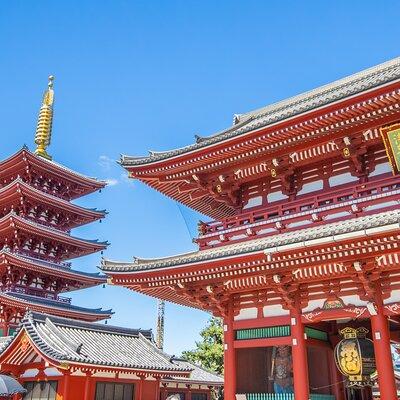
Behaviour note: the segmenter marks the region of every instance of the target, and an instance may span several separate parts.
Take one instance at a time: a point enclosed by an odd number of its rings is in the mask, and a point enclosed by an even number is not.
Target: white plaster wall
[[[272,306],[267,306],[263,307],[263,311],[264,317],[279,316],[285,316],[290,314],[289,311],[282,309],[284,308],[280,305],[276,305]]]
[[[399,302],[400,300],[400,290],[394,290],[391,292],[391,296],[388,299],[384,300],[384,304],[394,303],[395,302]]]
[[[245,320],[249,319],[253,319],[257,318],[257,308],[247,308],[245,309],[241,309],[239,314],[236,316],[234,318],[235,321]]]

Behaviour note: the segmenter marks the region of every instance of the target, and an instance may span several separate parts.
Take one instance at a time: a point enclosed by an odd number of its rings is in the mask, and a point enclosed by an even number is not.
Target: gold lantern
[[[369,339],[365,337],[369,331],[365,327],[356,328],[346,327],[339,332],[343,338],[337,345],[335,348],[335,359],[337,367],[342,374],[347,378],[347,385],[350,387],[357,387],[372,386],[374,382],[371,377],[376,371],[376,369],[373,342]]]

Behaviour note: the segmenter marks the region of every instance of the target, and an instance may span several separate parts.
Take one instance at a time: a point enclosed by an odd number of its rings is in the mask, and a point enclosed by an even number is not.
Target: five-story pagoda
[[[25,147],[7,159],[0,162],[0,321],[3,335],[7,335],[14,329],[27,309],[53,315],[88,321],[95,321],[111,317],[111,310],[89,309],[71,305],[71,299],[59,295],[61,293],[105,283],[105,277],[97,273],[89,273],[73,270],[68,260],[93,253],[105,249],[108,243],[78,238],[71,234],[71,229],[101,219],[105,216],[105,212],[81,207],[70,201],[103,188],[105,183],[92,178],[88,178],[54,162],[46,151],[51,139],[54,95],[53,86],[53,77],[50,77],[48,87],[44,94],[43,100],[39,115],[35,139],[37,147],[34,153]]]

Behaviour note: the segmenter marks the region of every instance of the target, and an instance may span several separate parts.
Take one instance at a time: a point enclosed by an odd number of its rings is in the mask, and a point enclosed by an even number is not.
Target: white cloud
[[[115,165],[116,161],[106,155],[100,155],[98,159],[98,163],[102,169],[109,171],[111,167]]]
[[[123,172],[121,175],[120,180],[121,178],[121,182],[126,183],[133,186],[134,185],[134,181],[131,177],[130,179],[128,175],[126,172]]]
[[[109,178],[104,180],[106,181],[106,182],[108,186],[114,186],[118,184],[120,182],[117,179],[113,178]]]

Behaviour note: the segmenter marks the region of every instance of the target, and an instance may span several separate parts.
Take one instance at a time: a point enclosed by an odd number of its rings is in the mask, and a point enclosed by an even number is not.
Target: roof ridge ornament
[[[39,113],[35,137],[35,143],[37,146],[35,152],[35,154],[49,160],[53,158],[46,152],[47,148],[50,144],[51,140],[52,129],[53,115],[54,92],[53,88],[54,76],[50,75],[48,79],[48,89],[44,92],[42,104]]]

